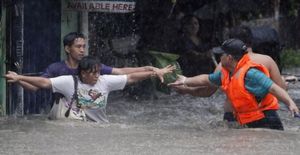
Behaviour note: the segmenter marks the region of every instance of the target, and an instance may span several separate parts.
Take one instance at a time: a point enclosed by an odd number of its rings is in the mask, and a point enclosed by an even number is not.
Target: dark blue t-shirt
[[[42,77],[46,77],[48,78],[55,77],[63,75],[76,75],[78,71],[77,69],[70,68],[66,65],[65,61],[63,61],[59,62],[53,63],[47,67],[45,71],[42,75]],[[101,67],[100,74],[111,74],[112,72],[112,67],[101,64]]]

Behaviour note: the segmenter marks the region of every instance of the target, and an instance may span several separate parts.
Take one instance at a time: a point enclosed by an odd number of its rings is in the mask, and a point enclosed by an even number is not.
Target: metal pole
[[[18,75],[19,74],[21,74],[23,69],[23,61],[24,43],[24,4],[23,0],[22,1],[18,1],[18,2],[15,6],[16,15],[18,20],[16,23],[16,46],[16,54],[17,62],[14,63],[14,64],[17,68]],[[17,90],[17,96],[15,114],[17,116],[23,116],[24,114],[24,92],[22,87],[18,85]]]

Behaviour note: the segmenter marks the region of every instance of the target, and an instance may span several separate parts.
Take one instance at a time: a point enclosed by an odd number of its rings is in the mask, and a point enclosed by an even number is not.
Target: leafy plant
[[[284,68],[299,67],[300,67],[300,50],[289,49],[285,49],[281,54],[281,59],[282,65]]]

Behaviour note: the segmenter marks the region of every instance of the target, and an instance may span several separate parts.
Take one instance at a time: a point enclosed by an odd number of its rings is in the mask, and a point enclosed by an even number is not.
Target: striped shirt
[[[259,70],[254,68],[250,68],[246,74],[245,79],[245,86],[248,91],[256,96],[257,99],[261,99],[268,93],[270,88],[273,83],[273,81],[262,72]],[[211,74],[209,74],[209,81],[216,85],[221,86],[221,71],[216,72]]]

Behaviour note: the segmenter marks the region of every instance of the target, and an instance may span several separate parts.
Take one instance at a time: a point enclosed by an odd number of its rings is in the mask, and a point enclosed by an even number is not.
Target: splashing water
[[[211,97],[207,98],[194,97],[187,95],[180,95],[174,92],[169,95],[156,93],[156,98],[151,100],[141,99],[135,99],[124,96],[123,92],[115,92],[111,94],[108,102],[107,113],[111,123],[101,124],[68,120],[59,120],[53,121],[47,120],[46,116],[40,115],[27,116],[19,118],[4,117],[0,118],[0,154],[50,154],[140,154],[232,154],[298,154],[300,151],[300,119],[291,117],[285,106],[281,104],[281,108],[278,112],[285,127],[285,131],[281,131],[264,129],[241,129],[237,124],[229,124],[222,121],[223,111],[224,94],[218,91]],[[293,99],[299,104],[300,98],[300,83],[290,83],[288,92]]]

